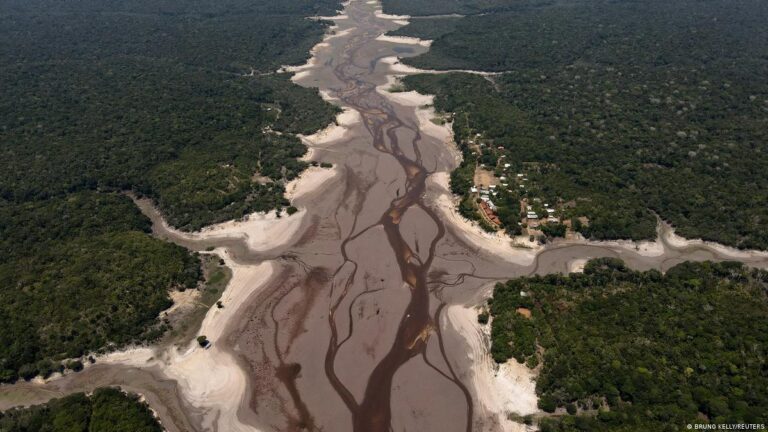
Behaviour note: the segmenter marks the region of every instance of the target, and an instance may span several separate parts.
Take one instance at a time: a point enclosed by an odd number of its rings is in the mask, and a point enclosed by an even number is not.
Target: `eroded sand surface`
[[[487,328],[478,327],[475,307],[487,299],[495,282],[522,275],[578,271],[586,259],[603,256],[622,257],[632,268],[664,270],[682,261],[738,259],[764,268],[768,263],[765,253],[742,252],[676,237],[668,226],[659,226],[659,241],[637,245],[629,242],[593,243],[582,241],[558,242],[543,248],[523,248],[504,236],[487,234],[455,213],[455,200],[448,191],[448,173],[460,163],[449,125],[434,125],[430,97],[413,93],[388,93],[396,75],[415,72],[401,68],[393,60],[399,55],[416,55],[428,50],[428,42],[381,36],[409,18],[382,15],[377,1],[349,1],[327,38],[314,48],[308,64],[288,69],[298,84],[318,88],[324,97],[344,108],[335,125],[303,139],[311,149],[306,159],[334,164],[332,169],[312,169],[287,188],[299,212],[291,216],[253,215],[245,221],[227,222],[190,234],[169,228],[148,201],[136,201],[153,220],[155,234],[197,251],[212,248],[233,270],[233,278],[223,297],[224,308],[209,311],[201,330],[213,343],[207,350],[191,342],[183,348],[138,348],[110,354],[80,373],[44,382],[0,387],[0,408],[42,402],[52,397],[105,385],[119,385],[144,395],[170,431],[347,431],[366,432],[400,430],[439,431],[524,431],[524,426],[508,420],[508,413],[525,414],[536,412],[534,373],[513,362],[497,368],[487,354]]]

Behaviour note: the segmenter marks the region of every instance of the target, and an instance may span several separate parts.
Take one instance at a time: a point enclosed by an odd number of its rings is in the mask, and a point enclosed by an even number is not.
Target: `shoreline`
[[[653,258],[660,257],[668,252],[668,245],[673,251],[693,247],[702,247],[710,249],[721,255],[738,260],[745,259],[768,258],[768,251],[750,249],[744,250],[714,242],[697,239],[687,239],[676,234],[675,229],[661,220],[658,226],[656,239],[637,241],[624,239],[597,241],[582,239],[557,241],[557,245],[578,245],[613,248],[633,252],[642,257]],[[467,73],[486,77],[499,75],[504,72],[489,72],[469,70],[430,70],[420,69],[403,64],[398,56],[381,58],[380,62],[388,65],[387,83],[376,88],[386,97],[407,106],[414,106],[420,121],[420,127],[432,129],[437,128],[447,128],[450,136],[449,152],[458,153],[458,149],[449,123],[440,127],[429,120],[441,114],[435,111],[433,104],[435,95],[423,95],[415,91],[389,92],[388,89],[397,84],[403,76],[417,74],[428,74]],[[447,193],[448,199],[439,196],[435,200],[439,209],[450,208],[451,214],[442,213],[461,227],[462,232],[469,235],[474,239],[473,243],[479,246],[489,246],[490,244],[481,245],[483,241],[490,241],[497,244],[495,250],[500,251],[502,255],[508,255],[511,251],[506,248],[498,249],[498,243],[502,242],[501,237],[506,237],[512,244],[511,248],[516,251],[529,250],[535,252],[528,260],[528,264],[532,263],[538,254],[547,249],[536,244],[529,246],[514,246],[520,238],[487,233],[475,224],[459,215],[449,185],[449,179],[438,176],[431,176]],[[385,34],[376,39],[388,42],[394,42],[429,47],[433,41],[405,36],[389,36]],[[381,13],[376,16],[393,20],[406,20],[412,17],[389,15]],[[527,262],[517,260],[518,264]]]
[[[232,274],[221,296],[223,308],[211,307],[206,313],[198,333],[207,337],[211,344],[203,349],[193,338],[185,347],[149,345],[127,346],[96,357],[96,364],[85,364],[83,371],[77,373],[55,374],[47,379],[38,379],[20,383],[18,396],[12,393],[2,394],[9,406],[28,406],[87,388],[91,381],[88,377],[95,367],[99,372],[99,386],[120,385],[120,370],[133,370],[175,383],[175,396],[202,414],[201,430],[256,432],[261,430],[240,420],[241,409],[248,409],[250,380],[234,349],[226,341],[227,335],[252,297],[258,294],[274,275],[276,264],[268,260],[256,265],[238,263],[228,247],[218,247],[208,253],[222,258]],[[171,227],[150,199],[131,196],[142,212],[152,220],[153,228],[171,237],[166,241],[221,241],[231,239],[242,240],[251,252],[262,252],[286,246],[299,235],[307,210],[300,207],[298,212],[291,216],[278,217],[276,209],[265,213],[256,212],[248,215],[242,220],[231,220],[207,226],[195,232],[187,232]],[[316,194],[339,175],[339,169],[310,167],[286,185],[286,198],[300,202]],[[321,147],[342,138],[350,125],[360,120],[356,112],[344,109],[331,124],[311,135],[297,135],[308,148],[303,160],[311,158],[313,147]],[[163,396],[131,386],[130,391],[159,405],[151,407],[168,430],[188,431],[182,424],[189,422],[184,412],[169,413],[171,408],[160,402]],[[336,25],[329,27],[322,39],[313,48],[305,65],[282,67],[278,72],[294,73],[292,82],[315,66],[315,51],[327,46],[327,40],[347,35],[350,30],[336,32]],[[176,301],[160,315],[186,306],[181,302]],[[340,15],[321,19],[343,20],[349,17]],[[2,386],[12,392],[16,384]],[[323,98],[329,101],[328,95],[321,92]]]
[[[427,189],[428,193],[432,192],[434,196],[427,197],[436,211],[460,234],[462,238],[476,247],[481,248],[509,262],[521,265],[531,265],[542,248],[532,244],[530,248],[514,246],[516,239],[499,233],[494,234],[486,232],[478,225],[460,215],[456,206],[455,199],[450,190],[450,172],[443,171],[432,173],[427,180]],[[388,65],[389,73],[385,84],[377,86],[377,91],[386,98],[400,105],[414,108],[419,124],[420,130],[443,142],[447,151],[452,155],[456,166],[460,163],[461,154],[455,141],[453,131],[450,123],[439,125],[431,120],[439,115],[434,108],[434,95],[424,95],[415,91],[393,92],[388,91],[403,75],[397,68],[393,67],[392,59],[397,57],[386,57],[381,61]]]
[[[740,249],[714,242],[708,241],[701,239],[690,239],[677,235],[675,228],[664,222],[660,222],[659,233],[659,237],[657,241],[661,241],[677,249],[683,249],[693,247],[701,247],[711,249],[723,255],[730,256],[736,259],[768,258],[768,251],[764,251],[752,249]]]
[[[153,230],[156,235],[169,237],[168,241],[175,242],[198,242],[232,240],[241,240],[250,252],[263,252],[285,246],[298,232],[302,224],[306,212],[301,210],[290,216],[278,216],[276,209],[266,213],[258,212],[252,213],[240,220],[231,220],[207,226],[198,231],[190,232],[182,231],[170,226],[160,212],[148,198],[136,198],[134,200],[143,213],[153,221]],[[296,186],[306,184],[297,179]]]
[[[384,34],[377,37],[376,40],[382,42],[387,42],[399,44],[409,44],[418,45],[424,47],[430,47],[433,41],[429,40],[423,40],[418,38],[406,36],[391,36]]]
[[[421,69],[402,63],[399,57],[395,56],[392,56],[381,59],[381,62],[388,64],[394,73],[404,75],[427,74],[436,75],[456,73],[464,73],[488,77],[501,75],[504,72],[490,72],[473,70],[455,69],[441,70]],[[425,41],[417,38],[402,36],[389,36],[392,37],[401,37],[420,41],[424,42]],[[429,45],[425,45],[430,47],[432,41],[428,41]]]
[[[470,361],[467,371],[472,377],[464,380],[475,400],[473,404],[481,413],[480,418],[491,419],[504,432],[523,432],[528,429],[525,425],[508,419],[506,414],[511,411],[524,415],[538,412],[534,374],[523,365],[502,364],[496,371],[489,349],[490,345],[489,334],[478,324],[475,308],[449,304],[441,318],[440,327],[451,326],[467,347],[467,355]],[[508,262],[525,266],[532,265],[539,249],[525,249],[512,247],[513,240],[504,234],[489,234],[459,214],[449,183],[451,171],[437,171],[427,177],[425,202],[437,212],[448,230],[452,230],[472,245]],[[388,66],[387,83],[376,87],[378,92],[393,103],[414,109],[420,131],[441,142],[453,161],[453,169],[460,164],[461,156],[450,123],[439,125],[431,120],[439,116],[434,108],[434,95],[424,95],[415,91],[395,92],[388,91],[404,74],[411,73],[417,69],[400,67],[398,57],[386,57],[380,61]],[[413,37],[397,41],[428,47],[432,44]],[[393,21],[403,17],[390,17]],[[393,41],[384,37],[383,42]],[[377,13],[380,18],[386,15]]]
[[[226,345],[218,350],[215,342],[236,322],[237,313],[260,288],[268,284],[274,270],[272,263],[265,263],[269,270],[260,274],[261,266],[240,266],[240,272],[234,269],[239,265],[228,258],[225,249],[217,249],[233,271],[233,277],[224,294],[232,296],[233,305],[224,307],[228,314],[212,308],[204,321],[201,333],[207,335],[215,343],[209,350],[196,347],[194,342],[189,350],[174,360],[178,366],[168,368],[167,375],[175,379],[188,402],[209,412],[206,420],[225,430],[258,430],[244,424],[238,418],[241,408],[246,409],[248,396],[247,373]],[[495,372],[488,349],[488,335],[479,326],[473,309],[455,305],[449,307],[446,319],[465,331],[459,331],[460,335],[476,334],[475,339],[465,336],[465,342],[483,361],[473,362],[469,369],[474,375],[472,382],[473,393],[488,414],[497,417],[504,430],[516,432],[528,429],[523,424],[506,419],[506,412],[512,410],[522,415],[538,412],[534,373],[521,364],[504,364]],[[506,260],[521,265],[531,265],[545,248],[522,249],[512,246],[514,238],[486,233],[458,214],[448,183],[450,171],[431,173],[427,182],[427,194],[437,193],[433,200],[444,221],[474,245]],[[433,106],[434,96],[419,94],[415,92],[391,93],[380,87],[378,92],[399,105],[414,108],[421,131],[441,141],[457,162],[460,157],[450,125],[437,125],[430,120],[436,116]],[[347,137],[351,130],[363,121],[357,111],[345,107],[337,117],[336,122],[312,135],[299,137],[308,149],[308,161],[315,155],[315,149],[324,150]],[[661,239],[669,239],[669,244],[691,246],[696,240],[682,242],[668,231],[666,237],[661,237],[655,242],[638,243],[625,241],[605,242],[574,241],[567,244],[606,246],[654,257],[662,256],[666,251]],[[335,167],[324,171],[315,170],[299,177],[290,189],[290,199],[301,199],[306,196],[322,194],[327,184],[340,175],[339,169]],[[297,68],[291,80],[295,82],[307,77],[319,66],[316,53],[328,47],[328,40],[347,35],[354,29],[350,29],[326,35],[311,51],[311,57],[304,66]],[[298,230],[304,215],[302,211],[295,231],[276,227],[284,238],[273,238],[270,231],[261,231],[257,234],[268,239],[248,246],[257,248],[266,244],[273,248],[287,244]],[[381,61],[388,65],[387,82],[408,73],[432,73],[403,65],[389,57]],[[428,47],[429,43],[417,39],[393,40],[381,35],[379,41],[389,43],[403,43]],[[190,378],[199,370],[213,367],[225,369],[204,378]],[[375,16],[401,23],[410,17],[385,15],[379,11]],[[232,232],[246,228],[234,224],[215,231]],[[435,73],[465,72],[488,76],[498,74],[473,71],[436,71]],[[326,91],[320,91],[321,96],[328,101],[339,100]],[[332,20],[348,20],[348,15],[339,15]],[[572,263],[577,271],[581,262]],[[238,404],[230,403],[239,396]],[[489,386],[497,391],[488,391]],[[338,25],[331,27],[334,32]]]
[[[468,346],[467,355],[472,364],[470,380],[475,388],[485,390],[476,393],[477,405],[482,411],[484,415],[493,419],[500,430],[506,432],[523,432],[527,430],[526,425],[508,419],[508,414],[515,414],[521,416],[538,413],[536,386],[535,381],[536,373],[512,359],[498,366],[490,355],[490,322],[482,327],[478,322],[475,308],[453,305],[447,308],[444,318],[447,325],[452,327],[456,332],[464,337]]]
[[[155,369],[164,376],[176,382],[179,391],[185,401],[203,413],[203,430],[242,431],[255,431],[259,430],[239,422],[238,415],[239,408],[246,405],[249,396],[247,375],[239,363],[235,354],[225,341],[227,330],[233,325],[250,298],[269,282],[274,273],[274,264],[266,262],[256,266],[237,264],[228,257],[225,249],[219,248],[213,252],[223,259],[232,272],[232,277],[221,297],[224,308],[212,307],[206,314],[198,334],[206,336],[211,344],[203,349],[194,339],[184,348],[171,347],[159,352],[154,347],[137,347],[111,353],[99,358],[97,364],[127,366],[143,369]]]
[[[477,315],[473,308],[451,304],[447,309],[445,319],[463,337],[469,349],[471,381],[471,386],[481,408],[489,415],[496,418],[503,431],[527,431],[526,425],[509,420],[505,414],[512,411],[520,415],[533,414],[539,412],[535,387],[535,372],[512,360],[493,371],[490,355],[490,323],[484,331],[477,322]],[[429,176],[426,188],[430,204],[438,212],[445,223],[458,231],[463,238],[475,246],[505,260],[519,265],[530,266],[537,262],[539,254],[549,248],[536,245],[529,249],[513,246],[517,239],[506,235],[488,233],[459,214],[449,183],[450,172],[436,172]],[[460,70],[436,71],[422,70],[403,64],[397,55],[379,60],[388,66],[387,82],[377,87],[378,91],[388,99],[403,106],[414,107],[422,132],[429,134],[445,143],[446,150],[452,153],[458,166],[461,157],[450,124],[439,126],[430,120],[438,115],[434,109],[434,95],[423,95],[415,91],[389,92],[402,76],[419,73],[438,74],[457,72],[470,73],[487,77],[501,73]],[[670,251],[667,246],[678,248],[702,245],[728,256],[751,258],[758,256],[768,258],[768,254],[757,251],[745,252],[718,245],[708,245],[700,240],[685,240],[660,224],[657,239],[653,241],[618,240],[601,242],[590,241],[583,239],[564,242],[559,244],[582,246],[593,246],[631,252],[645,258],[661,258]],[[376,40],[429,47],[432,42],[409,37],[388,37],[382,34]],[[565,262],[569,272],[582,272],[589,258],[580,258]],[[410,17],[388,16],[378,11],[376,16],[393,20],[406,20]]]
[[[233,247],[221,245],[209,252],[224,260],[233,274],[222,295],[223,308],[212,307],[207,311],[198,334],[206,335],[213,344],[203,349],[193,339],[185,348],[131,347],[99,357],[99,364],[131,367],[154,372],[175,383],[176,396],[192,406],[201,419],[203,430],[240,431],[259,431],[258,427],[250,424],[260,421],[251,410],[251,379],[236,345],[230,346],[228,340],[254,297],[262,292],[275,276],[277,265],[275,256],[258,263],[245,264],[238,261]],[[523,415],[538,412],[534,372],[513,360],[497,368],[489,353],[489,325],[479,326],[476,310],[470,305],[447,303],[446,313],[440,317],[440,326],[452,326],[456,338],[463,338],[470,363],[465,367],[471,378],[464,378],[483,417],[494,419],[503,430],[513,432],[530,430],[526,426],[508,419],[506,413],[513,412]],[[596,246],[612,250],[627,251],[646,257],[663,257],[668,251],[665,245],[682,248],[700,246],[695,240],[686,240],[661,227],[658,241],[637,243],[628,241],[598,242],[579,240],[557,243],[554,248],[535,246],[528,248],[514,245],[516,238],[487,232],[459,214],[449,186],[450,170],[441,170],[428,174],[424,202],[434,209],[447,229],[474,248],[519,266],[532,266],[543,251],[556,250],[557,246]],[[300,205],[326,193],[346,170],[335,164],[333,168],[308,168],[286,185],[286,198],[297,201],[298,212],[292,216],[277,217],[276,212],[251,214],[243,221],[229,221],[206,227],[197,232],[188,233],[170,228],[159,213],[153,221],[174,236],[191,242],[234,239],[243,241],[251,252],[265,252],[290,245],[301,233],[310,210]],[[437,116],[433,106],[434,96],[410,92],[390,93],[387,89],[398,77],[408,73],[433,73],[405,67],[393,56],[381,61],[387,65],[387,83],[378,86],[377,91],[394,104],[413,110],[421,132],[441,142],[447,154],[457,165],[461,156],[456,145],[450,124],[438,125],[431,120]],[[344,108],[334,123],[311,135],[299,137],[309,150],[302,160],[311,161],[350,136],[351,131],[362,123],[362,117],[354,109]],[[305,65],[284,68],[280,71],[294,73],[290,80],[296,82],[311,75],[319,67],[316,53],[331,47],[328,40],[349,35],[354,28],[332,33],[339,26],[333,25],[326,36],[310,51],[311,56]],[[380,42],[429,46],[429,41],[397,39],[382,34],[376,40]],[[383,14],[379,8],[375,16],[400,24],[410,17]],[[573,271],[581,271],[587,259],[577,258],[564,263]],[[326,101],[339,101],[327,91],[319,90]],[[347,20],[349,16],[339,15],[322,19]],[[715,246],[701,242],[701,247],[717,250]],[[435,71],[434,73],[467,72],[472,71]],[[768,252],[760,252],[760,257],[768,257]],[[366,4],[380,4],[376,0]]]

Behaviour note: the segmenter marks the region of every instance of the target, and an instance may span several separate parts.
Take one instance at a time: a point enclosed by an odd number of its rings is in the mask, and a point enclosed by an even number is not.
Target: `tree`
[[[489,315],[488,312],[484,311],[478,315],[478,321],[479,323],[484,325],[488,323],[489,319]]]
[[[79,360],[75,360],[67,363],[66,367],[70,370],[77,372],[81,371],[83,368],[83,363]]]
[[[39,372],[37,366],[33,364],[24,364],[19,369],[18,374],[21,378],[25,380],[29,380],[37,376]]]
[[[547,395],[541,397],[538,402],[538,406],[545,412],[552,413],[556,410],[557,406],[557,401],[552,397]]]
[[[542,231],[546,236],[551,237],[565,237],[566,231],[566,226],[562,224],[558,223],[548,223],[541,226]]]

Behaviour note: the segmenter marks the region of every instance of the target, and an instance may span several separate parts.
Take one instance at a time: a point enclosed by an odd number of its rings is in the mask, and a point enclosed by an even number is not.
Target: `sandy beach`
[[[221,299],[224,308],[213,308],[207,313],[199,334],[205,335],[211,343],[211,347],[203,348],[193,340],[185,353],[171,352],[163,370],[169,377],[177,381],[187,401],[208,414],[203,425],[205,429],[216,429],[222,431],[255,431],[260,430],[250,425],[243,424],[238,417],[238,410],[247,403],[247,376],[232,354],[225,349],[220,349],[217,342],[231,323],[242,318],[241,314],[248,298],[254,295],[269,280],[273,273],[273,264],[265,263],[257,266],[247,265],[239,265],[227,259],[223,251],[216,251],[223,254],[227,265],[233,272],[232,278]]]
[[[223,239],[239,239],[244,241],[250,251],[255,252],[261,252],[280,247],[287,244],[296,233],[301,226],[305,212],[300,211],[290,216],[283,213],[279,218],[275,210],[268,213],[252,213],[242,220],[233,220],[206,227],[197,232],[187,232],[178,230],[167,225],[164,226],[165,230],[179,239],[198,242],[209,241],[213,242]],[[294,195],[302,196],[303,192],[298,186],[313,188],[311,184],[298,180],[292,189]]]
[[[680,249],[695,247],[704,247],[718,252],[723,255],[731,257],[735,260],[756,259],[761,259],[768,258],[768,252],[755,250],[743,250],[726,246],[720,244],[699,239],[686,239],[676,234],[674,228],[665,223],[661,223],[659,231],[659,242],[663,242],[673,247]]]
[[[499,430],[507,432],[519,432],[526,431],[525,425],[509,420],[507,414],[512,413],[522,416],[538,412],[535,388],[535,373],[513,359],[502,365],[497,365],[489,354],[490,342],[490,323],[482,326],[477,321],[478,313],[477,309],[456,305],[448,308],[445,314],[444,325],[450,326],[458,333],[465,337],[468,345],[467,355],[472,364],[470,372],[474,387],[482,390],[477,392],[477,407],[484,411],[486,416],[494,419]]]
[[[337,117],[335,123],[320,131],[312,135],[299,135],[300,139],[310,150],[323,147],[343,139],[347,136],[351,127],[357,125],[361,120],[358,112],[350,109],[344,109]],[[327,93],[320,93],[325,99],[331,101],[335,99]]]
[[[407,44],[419,45],[423,47],[427,47],[431,46],[432,42],[431,40],[424,40],[412,37],[399,36],[379,35],[376,40],[383,42],[388,42],[400,44]],[[399,24],[406,23],[408,21],[394,21]]]
[[[164,376],[177,382],[184,399],[203,413],[203,429],[226,431],[259,431],[255,427],[241,423],[237,414],[241,406],[247,403],[247,376],[230,351],[217,343],[230,325],[240,319],[245,303],[273,276],[273,265],[267,262],[257,266],[238,264],[227,258],[226,250],[219,249],[213,252],[225,260],[226,265],[232,270],[232,278],[221,298],[223,308],[214,307],[209,310],[198,334],[205,335],[210,342],[210,346],[203,348],[193,339],[184,349],[178,350],[174,346],[160,352],[150,347],[138,347],[121,350],[97,357],[97,365],[109,364],[156,369]]]
[[[449,187],[449,173],[437,173],[430,177],[430,181],[437,192],[433,202],[443,218],[448,221],[452,227],[456,229],[461,237],[485,251],[508,262],[526,266],[532,264],[536,257],[536,252],[542,248],[538,245],[525,248],[515,246],[515,240],[502,233],[490,233],[484,230],[477,224],[462,217],[459,213]]]
[[[403,64],[397,56],[392,56],[380,60],[384,63],[390,65],[390,70],[394,73],[404,75],[427,74],[440,74],[457,73],[457,72],[489,77],[502,74],[499,72],[489,72],[472,70],[458,69],[442,70],[420,69],[409,65]],[[428,44],[425,46],[431,46],[431,41],[427,41],[415,38],[408,38],[419,40],[421,44]]]
[[[339,173],[337,169],[333,168],[311,167],[303,171],[299,177],[286,184],[286,192],[285,196],[292,202],[299,199],[320,189],[324,186],[326,182],[335,178]]]

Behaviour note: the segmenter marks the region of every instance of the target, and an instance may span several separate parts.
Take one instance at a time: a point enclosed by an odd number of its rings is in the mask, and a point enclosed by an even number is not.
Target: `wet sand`
[[[83,372],[40,384],[25,383],[0,387],[0,408],[43,401],[53,396],[115,383],[145,395],[169,430],[353,431],[360,432],[400,430],[445,431],[523,430],[506,420],[506,411],[531,411],[535,395],[524,371],[508,368],[501,382],[483,352],[487,342],[472,324],[470,308],[486,300],[495,282],[523,275],[568,272],[592,257],[617,256],[636,269],[666,269],[684,260],[738,259],[759,267],[768,267],[768,254],[739,252],[708,244],[682,241],[661,225],[657,244],[558,242],[539,250],[514,247],[512,239],[487,235],[455,213],[455,202],[447,188],[447,175],[459,162],[449,125],[435,126],[420,94],[388,94],[386,88],[398,71],[387,58],[424,53],[429,45],[418,40],[382,38],[383,34],[404,24],[403,18],[382,15],[376,2],[352,1],[335,21],[334,33],[312,50],[313,58],[304,66],[290,69],[297,84],[320,88],[321,94],[346,110],[337,125],[304,140],[311,148],[310,160],[333,163],[333,171],[309,173],[290,188],[293,204],[301,210],[293,216],[254,216],[247,221],[223,223],[194,234],[170,229],[148,201],[136,201],[154,223],[155,234],[196,251],[211,247],[233,268],[233,279],[224,295],[226,308],[208,312],[201,331],[214,342],[207,351],[192,344],[181,351],[145,348],[113,354]],[[516,390],[519,400],[497,393]]]

